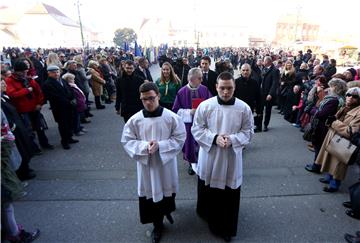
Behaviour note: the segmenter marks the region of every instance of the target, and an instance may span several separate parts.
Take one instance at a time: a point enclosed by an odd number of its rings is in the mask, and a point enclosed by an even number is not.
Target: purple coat
[[[82,112],[86,110],[84,109],[88,108],[86,106],[86,100],[84,95],[79,89],[75,87],[71,87],[71,89],[72,89],[76,99],[77,103],[77,112]]]
[[[179,90],[176,97],[172,110],[176,113],[181,109],[192,109],[192,98],[202,98],[205,100],[212,97],[212,95],[209,91],[207,87],[201,84],[197,90],[192,90],[186,85]],[[183,152],[183,156],[184,160],[190,163],[197,163],[199,147],[193,137],[191,133],[191,129],[192,123],[185,123],[186,130],[187,134],[186,138],[185,143],[182,150]]]

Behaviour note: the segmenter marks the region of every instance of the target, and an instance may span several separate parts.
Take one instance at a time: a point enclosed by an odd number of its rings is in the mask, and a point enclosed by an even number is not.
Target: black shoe
[[[63,149],[68,150],[72,147],[69,146],[69,144],[62,144]]]
[[[45,144],[47,145],[41,146],[43,149],[52,150],[54,149],[54,146],[50,144]]]
[[[359,243],[360,241],[360,236],[356,235],[358,236],[354,236],[347,233],[344,234],[344,240],[345,238],[346,242],[351,243]]]
[[[360,231],[356,231],[356,233],[355,233],[357,237],[360,237]]]
[[[360,221],[360,215],[357,214],[351,209],[348,210],[347,209],[345,213],[349,216],[355,219],[359,219]]]
[[[36,156],[42,155],[43,153],[40,149],[35,151],[32,153]]]
[[[71,144],[77,143],[80,141],[72,138],[67,141]]]
[[[314,168],[312,164],[309,164],[305,166],[305,170],[306,170],[313,173],[320,174],[320,169]]]
[[[258,133],[263,131],[262,130],[257,128],[255,128],[254,131],[254,133]]]
[[[223,236],[223,238],[226,242],[230,242],[231,240],[231,236]]]
[[[324,178],[320,178],[319,181],[320,182],[325,184],[329,184],[330,182],[330,181]]]
[[[79,121],[83,124],[87,123],[91,123],[91,120],[84,118]]]
[[[191,163],[188,168],[188,174],[191,175],[195,175],[195,173],[193,169],[192,168]]]
[[[345,202],[343,202],[342,205],[347,208],[352,208],[352,203],[349,201]],[[360,231],[359,232],[360,234]]]
[[[10,243],[20,243],[24,242],[28,243],[32,242],[38,238],[40,234],[40,230],[38,229],[37,229],[33,232],[28,232],[22,229],[17,236],[13,237],[12,237],[8,239]]]
[[[17,173],[17,175],[19,179],[19,180],[24,181],[34,179],[36,176],[37,175],[33,172],[28,171],[24,173],[24,172]]]
[[[165,215],[165,216],[169,222],[169,223],[173,224],[174,223],[174,219],[172,217],[170,213],[168,214]]]
[[[266,126],[265,125],[263,131],[266,132],[268,131],[268,127]]]
[[[88,117],[92,117],[95,116],[91,113],[89,112],[85,115]]]
[[[103,105],[98,105],[100,106],[96,106],[96,109],[105,109],[105,106]]]
[[[159,243],[162,235],[162,227],[154,227],[154,228],[151,234],[152,242],[153,243]]]
[[[328,187],[324,187],[323,190],[325,192],[334,193],[332,192],[337,192],[338,190],[338,188]]]

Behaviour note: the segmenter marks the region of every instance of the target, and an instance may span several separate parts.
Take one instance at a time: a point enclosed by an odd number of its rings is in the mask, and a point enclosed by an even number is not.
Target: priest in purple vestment
[[[195,113],[197,106],[203,101],[211,97],[212,96],[207,87],[201,84],[202,80],[202,74],[201,69],[197,68],[193,68],[189,70],[188,77],[188,84],[180,89],[177,94],[172,110],[179,115],[185,124],[187,134],[185,143],[183,149],[183,157],[185,161],[189,162],[189,166],[188,171],[189,175],[194,175],[196,171],[196,166],[198,158],[199,147],[193,137],[191,133],[191,128],[193,121],[193,117]]]

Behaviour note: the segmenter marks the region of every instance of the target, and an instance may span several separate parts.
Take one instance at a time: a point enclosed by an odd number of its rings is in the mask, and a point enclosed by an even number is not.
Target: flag
[[[140,47],[138,45],[136,40],[135,42],[135,56],[142,56]]]
[[[129,46],[127,42],[124,42],[124,50],[125,52],[129,51]]]

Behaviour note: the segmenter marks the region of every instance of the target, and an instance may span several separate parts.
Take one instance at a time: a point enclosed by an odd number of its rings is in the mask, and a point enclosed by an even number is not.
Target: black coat
[[[234,96],[239,99],[243,101],[249,105],[253,112],[255,108],[258,112],[261,110],[261,95],[260,88],[256,80],[255,80],[250,77],[249,79],[245,79],[244,77],[240,76],[239,78],[235,80],[236,87],[235,88]]]
[[[15,129],[16,130],[12,131],[15,137],[15,142],[23,161],[30,161],[30,160],[33,156],[32,144],[31,137],[32,131],[31,127],[27,128],[24,123],[22,119],[18,113],[16,109],[10,102],[9,98],[5,96],[1,96],[1,107],[3,111],[6,116],[9,123],[9,127],[13,127],[15,123]]]
[[[217,95],[216,86],[217,75],[214,71],[210,70],[208,72],[207,79],[206,81],[203,77],[202,84],[206,86],[212,95],[215,96]]]
[[[148,77],[145,77],[144,73],[141,71],[139,67],[138,66],[135,70],[135,74],[138,76],[142,77],[145,80],[149,80],[147,81],[153,82],[153,79],[149,70],[150,69],[145,69],[146,75]]]
[[[185,86],[188,82],[188,73],[191,68],[189,65],[179,64],[178,64],[174,66],[174,71],[181,81],[182,82],[182,86]]]
[[[45,82],[43,87],[43,91],[46,97],[49,101],[55,121],[58,122],[63,119],[71,118],[74,108],[74,104],[70,103],[75,100],[75,96],[71,88],[68,83],[62,80],[61,79],[62,85],[55,79],[49,77]]]
[[[141,77],[136,75],[135,71],[133,74],[129,76],[125,72],[121,78],[117,79],[116,86],[116,91],[117,95],[116,98],[115,109],[118,110],[121,108],[121,114],[122,116],[131,114],[130,115],[134,114],[142,109],[143,109],[143,105],[140,99],[139,89],[140,85],[144,83],[144,79]]]
[[[272,95],[272,99],[273,101],[276,96],[277,88],[279,87],[280,73],[278,69],[273,65],[272,64],[269,68],[269,69],[264,68],[263,70],[262,77],[262,81],[261,86],[262,96]]]

